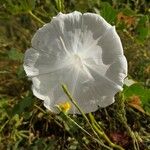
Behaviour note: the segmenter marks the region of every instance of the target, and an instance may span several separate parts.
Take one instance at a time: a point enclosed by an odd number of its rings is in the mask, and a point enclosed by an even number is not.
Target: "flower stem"
[[[42,109],[42,108],[35,104],[33,105],[38,109],[44,114],[46,114],[46,111]]]
[[[94,137],[88,132],[83,128],[76,122],[66,113],[63,112],[59,107],[60,106],[56,106],[63,115],[64,116],[74,124],[80,129],[84,132],[82,133],[88,134],[86,135],[90,136],[91,140],[92,139],[99,144],[105,148],[109,150],[112,150],[112,148],[106,145],[98,139]]]
[[[28,11],[28,12],[32,17],[43,25],[45,24],[47,24],[35,15],[33,14],[31,10]]]
[[[76,102],[72,97],[67,88],[66,85],[62,85],[62,87],[65,93],[68,97],[71,102],[72,102],[82,115],[86,121],[89,125],[93,132],[97,137],[100,141],[102,136],[105,140],[106,141],[108,142],[111,147],[116,148],[119,150],[124,150],[122,147],[111,142],[104,132],[101,132],[94,123],[91,124],[90,122],[83,111],[81,109]]]
[[[89,115],[89,116],[92,123],[92,125],[95,130],[99,135],[101,137],[107,142],[110,146],[119,150],[123,150],[125,149],[120,146],[114,143],[113,144],[103,130],[99,125],[92,114],[91,112]]]
[[[98,137],[97,133],[96,133],[88,119],[85,114],[81,109],[76,102],[72,97],[67,88],[66,85],[63,84],[62,86],[63,90],[68,97],[69,99],[75,106],[82,115],[92,130],[97,137]]]
[[[0,131],[1,133],[2,131],[9,122],[9,120],[8,120],[1,126]]]
[[[59,127],[63,128],[61,124],[54,118],[52,116],[48,115],[49,118],[54,120],[54,121]],[[44,114],[47,115],[47,112],[37,105],[35,104],[34,106],[38,109]]]
[[[118,113],[117,113],[119,120],[124,126],[127,130],[128,133],[132,139],[134,150],[140,150],[138,142],[136,137],[134,133],[131,129],[129,125],[128,126],[127,121],[126,114],[124,100],[125,102],[124,97],[125,96],[121,93],[119,93],[118,109]]]

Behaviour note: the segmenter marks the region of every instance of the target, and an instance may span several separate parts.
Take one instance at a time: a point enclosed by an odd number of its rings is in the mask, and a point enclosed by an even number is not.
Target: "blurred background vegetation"
[[[131,141],[131,129],[134,134],[140,150],[150,150],[150,82],[150,0],[65,0],[0,0],[0,150],[10,149],[14,150],[27,149],[32,149],[36,150],[40,149],[47,150],[84,150],[98,149],[103,150],[108,149],[92,140],[86,135],[76,126],[70,122],[64,117],[60,115],[55,115],[48,111],[43,106],[42,101],[39,100],[32,95],[31,84],[28,80],[22,67],[24,54],[25,50],[30,47],[30,42],[32,37],[38,28],[42,26],[44,22],[50,22],[51,18],[60,12],[67,13],[76,10],[83,12],[93,12],[101,15],[111,24],[116,26],[119,35],[120,35],[128,62],[129,72],[129,77],[136,81],[136,83],[130,86],[124,86],[124,91],[122,92],[125,100],[123,104],[119,103],[120,96],[116,96],[116,103],[104,109],[100,109],[93,114],[96,120],[100,125],[111,141],[123,147],[127,150],[136,150],[133,143]],[[75,116],[71,116],[78,124],[90,132],[88,125],[80,114]],[[123,111],[124,117],[124,122],[118,117],[118,113],[122,113],[120,109]],[[105,140],[101,141],[105,144]]]

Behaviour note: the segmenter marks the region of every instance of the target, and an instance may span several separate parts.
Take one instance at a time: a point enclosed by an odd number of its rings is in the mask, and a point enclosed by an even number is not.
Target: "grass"
[[[93,149],[108,150],[106,149],[146,150],[150,149],[150,63],[150,45],[149,41],[150,39],[149,8],[150,4],[148,0],[143,0],[141,3],[137,1],[130,1],[126,2],[122,0],[113,1],[109,0],[105,1],[95,0],[70,0],[66,1],[60,0],[37,0],[39,1],[30,0],[1,0],[0,3],[0,150],[10,149],[17,150],[21,149],[68,150],[89,150]],[[60,11],[65,13],[74,11],[75,10],[83,12],[89,12],[100,13],[110,24],[115,25],[122,41],[126,57],[127,57],[129,70],[129,77],[136,81],[137,83],[129,87],[124,84],[124,90],[116,95],[116,102],[110,106],[106,108],[98,110],[92,114],[70,115],[63,111],[59,114],[56,115],[50,112],[43,106],[42,101],[33,96],[31,89],[31,83],[26,76],[22,66],[24,54],[25,50],[30,47],[30,41],[36,30],[44,24],[50,21],[52,17],[56,15]],[[74,100],[69,93],[66,87],[62,87],[70,100],[78,107]]]

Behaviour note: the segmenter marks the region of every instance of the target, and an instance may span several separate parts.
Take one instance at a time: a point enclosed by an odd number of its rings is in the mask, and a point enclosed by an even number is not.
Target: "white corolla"
[[[50,110],[56,112],[55,106],[64,102],[68,99],[60,86],[63,84],[67,85],[68,89],[73,97],[84,112],[86,113],[94,111],[98,109],[98,107],[106,107],[114,102],[114,96],[117,92],[122,90],[124,79],[127,75],[127,62],[123,52],[122,44],[118,35],[116,32],[115,27],[106,22],[101,16],[93,13],[81,13],[76,11],[68,14],[64,14],[60,13],[55,17],[50,21],[52,22],[46,24],[36,32],[32,40],[32,46],[26,51],[24,61],[24,68],[27,75],[32,81],[32,88],[34,95],[40,99],[44,100],[44,106]],[[68,113],[79,113],[77,109],[72,105]]]

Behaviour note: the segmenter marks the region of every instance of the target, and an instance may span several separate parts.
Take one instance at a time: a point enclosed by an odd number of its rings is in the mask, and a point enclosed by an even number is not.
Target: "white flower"
[[[85,113],[91,112],[97,110],[98,106],[102,107],[106,107],[114,102],[114,96],[117,92],[122,90],[123,81],[127,74],[127,62],[123,52],[122,44],[118,35],[116,32],[115,27],[106,22],[102,17],[96,14],[90,13],[86,13],[82,14],[76,11],[68,14],[59,13],[56,17],[53,18],[51,22],[46,24],[36,32],[32,40],[32,47],[26,51],[25,55],[24,64],[24,68],[28,77],[32,80],[33,84],[32,88],[34,95],[40,99],[44,100],[44,104],[46,108],[50,109],[51,111],[56,112],[55,105],[62,103],[68,99],[63,91],[61,87],[62,84],[66,84],[70,92],[81,108]],[[79,113],[77,109],[73,105],[68,113]]]

